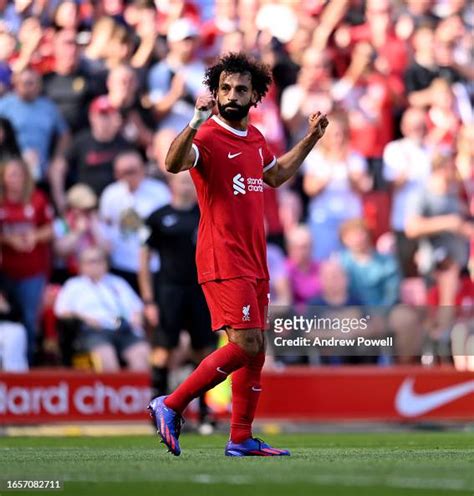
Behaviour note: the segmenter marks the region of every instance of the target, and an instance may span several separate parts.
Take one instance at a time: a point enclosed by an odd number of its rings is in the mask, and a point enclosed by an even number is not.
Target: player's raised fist
[[[195,106],[194,115],[192,119],[189,124],[190,127],[196,130],[210,117],[213,108],[216,102],[214,98],[210,95],[204,95],[197,98]]]
[[[215,98],[210,95],[204,95],[197,98],[195,108],[198,110],[212,110],[216,103]]]
[[[326,127],[328,126],[329,122],[326,115],[319,112],[314,113],[310,115],[308,120],[309,124],[309,133],[316,136],[319,139],[324,135]]]

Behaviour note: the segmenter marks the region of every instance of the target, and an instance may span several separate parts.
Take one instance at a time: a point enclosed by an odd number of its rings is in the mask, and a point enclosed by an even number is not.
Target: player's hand
[[[204,95],[199,97],[198,97],[196,101],[194,115],[192,119],[189,124],[191,128],[196,130],[211,116],[212,110],[216,103],[215,99],[210,95]]]
[[[311,114],[308,119],[309,125],[309,133],[314,136],[315,136],[319,139],[324,135],[326,127],[328,126],[329,122],[326,115],[318,111],[318,112]]]
[[[198,97],[196,101],[195,108],[200,111],[212,111],[212,110],[216,103],[216,101],[212,95],[203,95]]]

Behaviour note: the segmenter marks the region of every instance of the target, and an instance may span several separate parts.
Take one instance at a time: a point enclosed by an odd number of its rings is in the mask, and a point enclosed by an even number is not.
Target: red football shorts
[[[209,281],[202,284],[202,288],[209,308],[212,322],[212,329],[216,331],[225,327],[229,326],[235,329],[260,329],[264,330],[267,326],[267,317],[269,301],[269,281],[265,279],[257,279],[249,277],[242,277],[232,279]]]

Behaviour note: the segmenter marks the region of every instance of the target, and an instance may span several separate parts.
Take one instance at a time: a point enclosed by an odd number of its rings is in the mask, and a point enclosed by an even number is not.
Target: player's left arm
[[[308,119],[309,127],[306,135],[290,150],[285,154],[277,159],[276,164],[268,170],[264,172],[263,178],[265,183],[273,187],[278,187],[294,175],[309,153],[324,134],[326,128],[329,122],[326,116],[318,112],[310,115]]]

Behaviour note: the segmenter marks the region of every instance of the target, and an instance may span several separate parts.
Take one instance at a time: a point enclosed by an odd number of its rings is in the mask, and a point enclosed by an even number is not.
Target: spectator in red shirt
[[[428,130],[427,143],[433,148],[443,149],[447,151],[452,150],[461,124],[460,118],[455,107],[455,97],[450,85],[445,79],[437,78],[432,83],[430,87],[431,97],[431,105],[428,111],[428,120],[427,124]]]
[[[391,76],[401,78],[408,62],[408,51],[405,42],[399,38],[395,32],[392,16],[392,6],[390,0],[367,0],[365,13],[366,23],[351,27],[343,26],[338,29],[335,34],[335,42],[339,48],[346,48],[358,42],[370,42],[376,50],[378,57],[378,69]]]
[[[34,183],[27,166],[20,158],[11,158],[3,161],[0,165],[0,243],[2,250],[2,271],[4,275],[7,290],[15,300],[19,302],[23,323],[27,329],[28,337],[28,357],[31,365],[35,348],[38,318],[47,275],[49,268],[49,243],[52,239],[53,235],[52,223],[53,211],[42,192],[34,188]]]
[[[474,218],[474,122],[461,128],[457,138],[457,152],[455,161],[458,174],[463,183],[464,194],[469,207],[469,211],[472,218]],[[474,236],[471,241],[469,268],[471,272],[471,276],[474,281]]]
[[[343,77],[333,86],[333,96],[349,113],[352,148],[369,160],[370,167],[375,176],[375,181],[377,186],[382,166],[381,162],[384,146],[393,139],[393,129],[394,125],[392,113],[394,92],[387,77],[376,69],[374,63],[376,54],[372,46],[365,42],[359,42],[354,49],[351,64]]]

